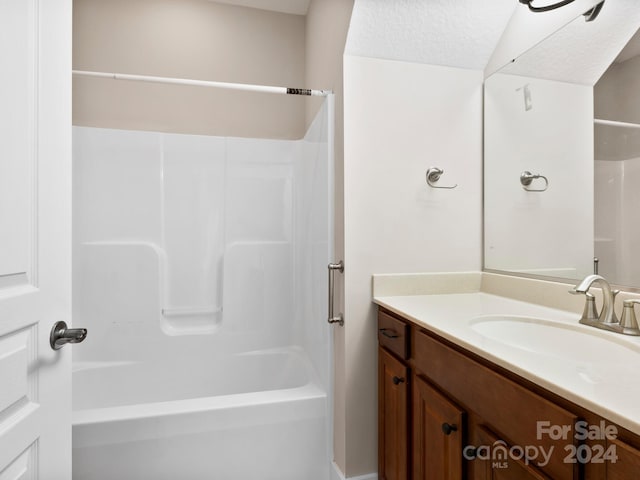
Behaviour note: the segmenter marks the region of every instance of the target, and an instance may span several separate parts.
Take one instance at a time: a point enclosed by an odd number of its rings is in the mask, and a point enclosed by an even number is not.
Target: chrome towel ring
[[[531,192],[543,192],[548,189],[549,183],[547,177],[543,175],[537,174],[533,174],[528,171],[523,171],[520,176],[520,182],[524,189],[525,190]],[[532,182],[537,179],[543,179],[545,183],[544,187],[536,189],[537,188],[529,188]]]

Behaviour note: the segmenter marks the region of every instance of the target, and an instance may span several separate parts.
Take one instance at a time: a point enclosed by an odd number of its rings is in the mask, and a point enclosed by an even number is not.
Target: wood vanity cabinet
[[[640,480],[640,437],[618,427],[620,434],[616,439],[575,439],[575,422],[584,421],[586,426],[600,425],[602,418],[426,330],[419,325],[380,307],[378,315],[379,365],[379,480]],[[614,444],[617,461],[579,462],[580,458],[608,450]],[[559,427],[572,429],[564,437],[558,434]],[[544,426],[557,430],[540,429],[538,421],[545,421]]]

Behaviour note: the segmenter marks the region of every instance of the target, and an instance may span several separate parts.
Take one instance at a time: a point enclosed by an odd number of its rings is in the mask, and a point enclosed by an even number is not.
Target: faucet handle
[[[594,295],[586,291],[584,293],[586,300],[580,323],[585,323],[589,324],[593,322],[598,320],[599,315]],[[571,288],[568,292],[574,295],[577,295],[583,293]]]
[[[628,299],[623,302],[623,311],[622,318],[620,322],[620,328],[622,333],[629,335],[640,336],[640,328],[638,324],[634,309],[634,305],[640,302],[640,300],[634,299]]]
[[[597,321],[599,317],[597,306],[595,300],[595,296],[592,294],[587,292],[585,295],[586,299],[584,310],[582,315],[582,319],[587,320],[593,321]]]

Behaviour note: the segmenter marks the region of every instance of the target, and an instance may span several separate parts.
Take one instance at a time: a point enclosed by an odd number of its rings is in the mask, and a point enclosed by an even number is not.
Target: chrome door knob
[[[53,350],[58,350],[68,343],[80,343],[87,337],[87,329],[81,328],[68,329],[65,321],[59,321],[54,324],[50,334],[50,345]]]

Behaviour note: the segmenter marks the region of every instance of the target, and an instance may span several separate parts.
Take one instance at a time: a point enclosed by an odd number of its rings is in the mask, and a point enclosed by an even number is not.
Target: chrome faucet
[[[598,319],[588,318],[584,314],[579,323],[609,330],[617,330],[619,323],[615,314],[614,299],[618,291],[613,292],[609,283],[603,276],[593,274],[586,277],[569,292],[573,294],[581,294],[589,295],[588,290],[595,283],[599,283],[602,289],[603,295],[603,307]]]

